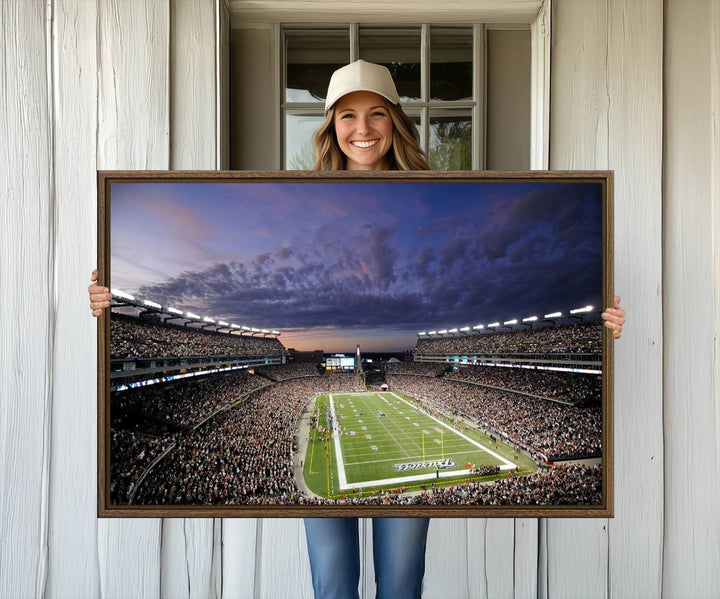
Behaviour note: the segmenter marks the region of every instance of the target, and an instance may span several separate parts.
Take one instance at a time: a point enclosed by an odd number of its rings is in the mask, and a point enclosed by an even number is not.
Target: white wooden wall
[[[295,520],[96,519],[95,321],[89,315],[85,288],[96,261],[95,169],[217,168],[225,154],[224,113],[217,73],[223,70],[227,8],[225,0],[5,0],[0,3],[0,131],[0,597],[118,598],[197,597],[312,597],[302,521]],[[536,519],[434,520],[430,528],[425,597],[720,597],[720,106],[720,1],[700,0],[553,0],[551,71],[550,168],[615,169],[615,286],[631,316],[615,354],[615,518],[596,520]],[[373,596],[370,530],[364,532],[363,595]]]

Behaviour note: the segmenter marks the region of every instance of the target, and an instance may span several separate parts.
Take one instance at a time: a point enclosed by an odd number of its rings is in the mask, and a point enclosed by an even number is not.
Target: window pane
[[[421,124],[421,114],[420,109],[404,108],[404,111],[410,118],[414,123],[418,133],[420,142],[421,149],[426,147],[425,141],[423,138],[423,132]]]
[[[430,137],[428,156],[430,165],[433,170],[470,170],[472,166],[472,135],[471,114],[469,110],[436,109],[430,111],[430,119],[429,123]]]
[[[311,170],[315,161],[315,154],[312,139],[312,135],[322,122],[324,117],[322,113],[307,112],[299,112],[287,113],[285,120],[285,170]]]
[[[364,60],[386,66],[390,71],[395,82],[402,102],[421,100],[421,53],[420,49],[421,31],[419,27],[407,28],[383,29],[359,28],[359,57]]]
[[[471,28],[441,28],[431,27],[430,54],[430,98],[437,101],[472,100],[473,94],[473,37]]]
[[[286,50],[286,88],[284,96],[286,102],[305,102],[324,101],[332,72],[350,61],[349,29],[336,30],[305,31],[287,31],[285,36]]]

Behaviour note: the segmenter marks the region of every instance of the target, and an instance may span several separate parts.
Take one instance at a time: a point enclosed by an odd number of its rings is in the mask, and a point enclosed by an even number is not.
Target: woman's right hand
[[[98,278],[98,271],[94,270],[91,276],[91,281],[94,281],[88,288],[90,300],[90,306],[92,311],[92,315],[96,317],[100,315],[104,309],[109,307],[112,295],[107,287],[100,286],[96,282]]]

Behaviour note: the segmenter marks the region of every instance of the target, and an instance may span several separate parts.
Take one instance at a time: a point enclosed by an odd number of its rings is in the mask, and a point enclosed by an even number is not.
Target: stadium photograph
[[[369,516],[375,511],[437,515],[444,507],[480,516],[545,510],[548,515],[600,515],[608,510],[609,428],[610,400],[601,318],[608,253],[604,245],[608,207],[607,176],[518,174],[504,178],[483,176],[366,178],[237,173],[222,179],[186,174],[102,173],[104,251],[113,298],[101,338],[99,475],[101,515],[201,514],[274,515],[338,515],[338,508]]]

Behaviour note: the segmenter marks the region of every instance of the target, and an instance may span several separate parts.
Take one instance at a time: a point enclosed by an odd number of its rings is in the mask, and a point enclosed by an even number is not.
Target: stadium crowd
[[[152,470],[138,490],[134,503],[141,504],[281,504],[291,502],[300,495],[294,479],[293,450],[294,432],[299,415],[309,399],[317,393],[317,382],[310,377],[276,384],[253,394],[238,407],[221,413],[210,422],[192,433],[177,439],[177,446],[165,459]]]
[[[595,320],[577,323],[529,328],[503,332],[490,332],[450,337],[419,337],[415,349],[415,354],[495,354],[518,353],[600,353],[602,349],[602,320]]]
[[[275,355],[285,353],[285,348],[278,339],[207,331],[196,328],[145,321],[139,318],[112,312],[110,341],[111,359],[134,357],[144,358],[151,357],[224,356],[267,355]]]
[[[291,363],[281,365],[263,366],[256,369],[257,373],[271,380],[276,382],[304,376],[320,376],[317,365],[310,363]]]
[[[143,472],[157,456],[163,452],[172,441],[172,436],[158,437],[153,437],[129,430],[111,428],[110,449],[111,453],[110,484],[111,502],[116,503],[127,503],[136,483]]]
[[[470,366],[462,367],[456,372],[448,374],[447,378],[528,393],[579,405],[592,404],[599,404],[601,399],[602,383],[601,375],[560,372],[541,370],[501,367]]]
[[[380,490],[376,493],[367,493],[363,496],[346,497],[335,499],[303,496],[298,503],[302,505],[484,505],[492,506],[511,505],[598,505],[602,503],[602,465],[558,465],[528,476],[513,476],[487,483],[472,481],[467,483],[445,487],[431,485],[419,494],[410,495],[397,492]]]
[[[349,372],[336,372],[326,371],[322,379],[322,384],[321,391],[329,393],[350,392],[357,392],[365,390],[362,373]]]
[[[448,411],[456,416],[474,421],[483,428],[504,436],[512,442],[553,459],[560,459],[572,457],[593,457],[601,454],[601,415],[599,407],[582,408],[554,403],[505,390],[489,389],[470,384],[435,378],[394,375],[387,378],[392,390],[399,390],[434,406],[439,411]]]
[[[337,502],[303,494],[296,485],[293,459],[299,414],[316,393],[354,390],[363,377],[355,373],[328,373],[320,377],[303,377],[275,383],[244,371],[210,376],[211,386],[200,377],[188,380],[191,394],[152,399],[153,386],[141,388],[135,399],[123,399],[113,406],[113,414],[130,423],[134,409],[155,424],[168,422],[185,428],[156,440],[134,431],[112,427],[111,496],[113,503],[126,503],[135,489],[134,504],[196,504],[329,505]],[[434,377],[396,375],[389,377],[392,386],[439,408],[478,421],[485,430],[507,431],[510,441],[527,444],[548,454],[589,455],[600,452],[599,410],[569,407],[512,393]],[[421,495],[410,496],[393,492],[347,501],[380,504],[517,504],[598,503],[599,471],[554,468],[531,476],[504,479],[490,483],[470,483],[443,489],[430,486]],[[250,393],[238,406],[217,413],[210,421],[193,430],[192,424],[243,393]],[[143,471],[172,441],[177,445],[149,473],[140,486],[134,489]],[[258,390],[258,382],[269,386]],[[166,431],[177,430],[167,425]]]
[[[411,374],[425,376],[437,376],[449,368],[448,363],[432,363],[410,362],[387,362],[385,369],[386,374]]]
[[[111,407],[113,419],[117,421],[141,422],[145,425],[152,424],[173,430],[190,427],[215,411],[225,403],[236,400],[247,392],[268,384],[268,380],[251,374],[244,370],[237,370],[174,381],[155,386],[140,387],[111,394]]]

